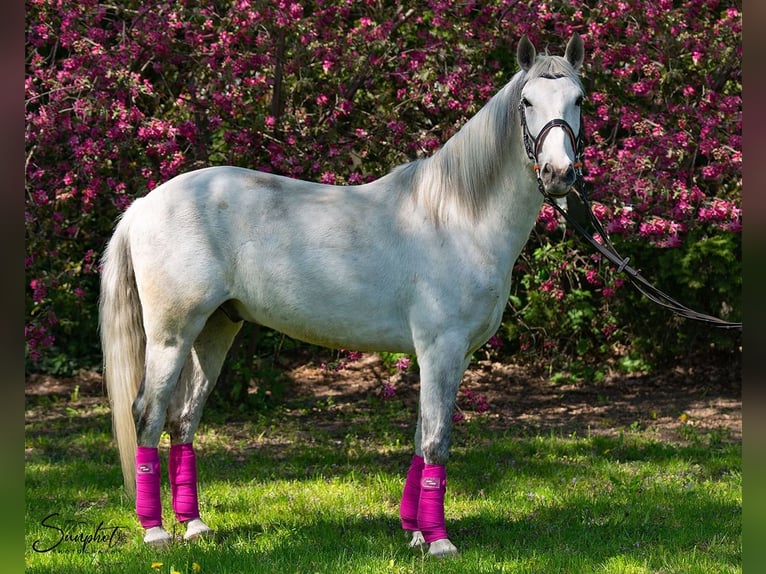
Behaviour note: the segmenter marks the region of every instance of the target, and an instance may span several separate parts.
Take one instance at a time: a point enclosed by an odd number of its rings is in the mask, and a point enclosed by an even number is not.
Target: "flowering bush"
[[[27,0],[26,103],[27,354],[30,362],[46,369],[98,361],[96,315],[98,261],[116,218],[132,201],[178,173],[213,164],[233,164],[326,183],[359,183],[381,176],[397,164],[436,150],[509,79],[516,69],[515,44],[522,34],[558,53],[573,30],[584,35],[587,53],[584,81],[589,95],[585,108],[587,178],[599,216],[627,253],[654,270],[657,259],[690,258],[707,267],[703,276],[675,274],[675,284],[705,300],[708,311],[738,316],[739,238],[741,227],[741,11],[736,3],[714,0],[575,3],[498,1],[486,3],[430,0],[407,4],[329,0],[311,2],[231,0],[220,2],[175,2]],[[539,227],[518,265],[529,277],[518,282],[504,334],[532,350],[559,349],[583,352],[609,346],[633,336],[636,301],[598,259],[585,254],[576,240],[561,237],[553,212],[542,210]],[[711,262],[690,255],[698,243],[717,254]]]

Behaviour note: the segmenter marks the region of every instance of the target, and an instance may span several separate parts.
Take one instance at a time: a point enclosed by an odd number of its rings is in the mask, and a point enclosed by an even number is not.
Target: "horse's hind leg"
[[[188,357],[194,341],[204,326],[206,315],[189,316],[184,322],[175,317],[164,321],[167,314],[145,312],[145,325],[147,337],[144,378],[132,407],[135,422],[137,446],[136,457],[136,511],[139,520],[145,531],[144,542],[153,545],[166,545],[170,540],[170,535],[162,527],[161,478],[158,444],[165,424],[168,407],[184,364]]]
[[[220,311],[216,311],[208,320],[205,327],[195,341],[180,376],[179,382],[171,398],[168,410],[168,428],[171,439],[168,467],[173,509],[178,521],[186,524],[185,540],[189,540],[210,534],[211,530],[200,518],[197,487],[197,470],[193,439],[201,418],[205,402],[216,382],[226,355],[234,337],[241,327],[241,322],[233,322]]]
[[[144,378],[132,408],[136,427],[137,448],[136,453],[136,496],[135,507],[139,521],[145,530],[144,541],[149,544],[159,546],[167,544],[170,540],[170,535],[162,527],[162,513],[160,489],[161,475],[158,447],[160,436],[164,427],[166,413],[172,391],[175,387],[182,367],[191,344],[182,342],[181,338],[167,337],[163,343],[148,337]]]

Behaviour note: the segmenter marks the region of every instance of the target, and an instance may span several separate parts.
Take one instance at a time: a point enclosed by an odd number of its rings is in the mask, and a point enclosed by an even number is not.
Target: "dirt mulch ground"
[[[684,441],[689,427],[695,427],[699,433],[716,432],[722,440],[740,441],[742,435],[741,362],[737,359],[720,363],[691,361],[656,373],[631,375],[612,373],[602,382],[585,381],[557,383],[545,374],[528,367],[486,360],[474,363],[465,374],[461,388],[486,397],[491,409],[482,414],[487,423],[500,429],[515,426],[538,432],[613,434],[632,428],[651,431],[662,440]],[[300,395],[312,395],[320,401],[332,397],[335,405],[352,404],[362,396],[381,392],[383,384],[393,379],[376,355],[371,355],[350,364],[341,372],[329,374],[311,365],[297,367],[289,372]],[[400,381],[393,377],[397,395],[403,395],[407,402],[416,403],[418,389],[416,375],[407,375]],[[466,407],[465,416],[477,416],[463,397],[458,402]]]
[[[721,362],[690,360],[684,364],[655,373],[629,376],[613,373],[600,382],[583,381],[563,383],[552,382],[548,376],[527,367],[486,360],[474,364],[465,375],[462,388],[486,397],[491,408],[480,416],[469,407],[465,409],[466,417],[483,416],[487,423],[498,428],[520,427],[536,432],[613,434],[631,428],[650,431],[663,440],[684,441],[690,426],[702,433],[713,432],[723,440],[740,441],[742,436],[741,361],[737,358]],[[379,395],[385,383],[394,383],[398,399],[414,405],[417,399],[417,378],[415,374],[392,375],[377,355],[366,355],[339,371],[323,368],[319,360],[296,357],[286,361],[285,370],[289,378],[289,401],[326,403],[330,397],[336,408],[357,408],[360,400]],[[58,379],[43,375],[30,375],[26,382],[27,405],[33,406],[40,396],[63,399],[82,408],[107,404],[106,395],[99,373],[86,373],[76,378]],[[27,422],[56,415],[57,409],[31,409],[27,413]]]

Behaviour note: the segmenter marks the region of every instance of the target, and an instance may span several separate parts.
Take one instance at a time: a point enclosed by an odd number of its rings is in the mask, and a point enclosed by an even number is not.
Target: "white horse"
[[[413,456],[405,484],[400,511],[403,528],[412,532],[412,545],[429,544],[429,553],[439,556],[458,552],[447,536],[444,517],[444,498],[452,416],[459,384],[472,354],[498,329],[509,294],[512,268],[535,223],[545,193],[562,198],[576,179],[576,146],[572,133],[579,134],[583,91],[578,75],[584,55],[582,39],[576,33],[568,42],[564,57],[539,55],[525,36],[517,47],[518,73],[432,157],[413,161],[368,184],[344,187],[317,184],[235,167],[210,167],[175,177],[132,204],[118,224],[103,256],[100,319],[105,374],[126,487],[136,494],[136,510],[148,544],[164,545],[171,539],[161,520],[159,440],[166,423],[171,440],[168,467],[175,518],[186,524],[186,540],[212,532],[200,518],[197,500],[196,461],[192,443],[206,400],[217,379],[227,351],[243,320],[261,324],[313,344],[362,350],[416,353],[420,367],[420,400]]]

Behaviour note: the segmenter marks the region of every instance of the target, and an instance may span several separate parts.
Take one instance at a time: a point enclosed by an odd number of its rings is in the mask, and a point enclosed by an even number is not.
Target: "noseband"
[[[578,183],[582,178],[582,173],[584,149],[584,140],[582,132],[582,110],[580,114],[580,131],[576,136],[570,124],[563,119],[557,117],[545,124],[536,137],[531,135],[526,119],[524,102],[523,98],[518,105],[525,149],[528,156],[533,162],[539,190],[544,196],[548,195],[543,186],[538,158],[542,145],[552,129],[558,127],[564,130],[572,146],[575,156],[574,167]]]

